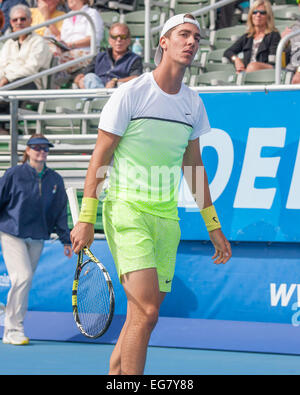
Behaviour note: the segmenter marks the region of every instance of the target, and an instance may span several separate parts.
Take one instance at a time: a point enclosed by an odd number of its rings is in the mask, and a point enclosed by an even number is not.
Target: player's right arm
[[[84,197],[96,198],[101,191],[99,187],[100,182],[102,186],[106,175],[106,170],[110,163],[114,152],[121,138],[120,136],[110,133],[104,131],[100,129],[98,131],[98,137],[96,143],[89,165],[85,181],[84,190]],[[73,229],[71,233],[71,240],[74,252],[78,254],[82,248],[86,246],[89,247],[92,243],[94,239],[94,224],[92,223],[78,221]]]

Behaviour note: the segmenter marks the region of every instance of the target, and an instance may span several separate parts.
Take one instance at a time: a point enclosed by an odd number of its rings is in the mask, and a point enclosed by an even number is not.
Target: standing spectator
[[[0,237],[4,259],[11,283],[11,287],[8,295],[5,318],[5,326],[3,338],[3,343],[18,345],[28,344],[29,340],[24,333],[23,321],[27,310],[29,292],[33,276],[43,249],[44,241],[49,239],[51,233],[56,231],[64,247],[64,252],[67,257],[72,257],[69,230],[67,224],[67,198],[62,177],[45,165],[49,148],[54,146],[42,135],[33,135],[28,141],[22,164],[13,167],[7,170],[4,176],[0,178]]]
[[[51,60],[51,53],[47,44],[43,38],[33,32],[28,34],[19,36],[17,39],[8,39],[4,44],[1,50],[0,57],[0,88],[16,80],[33,75],[40,71],[41,69],[49,67]],[[30,10],[27,6],[19,4],[12,8],[10,12],[10,21],[14,33],[28,27],[31,25],[31,14]],[[36,89],[42,87],[42,81],[39,79],[29,83],[17,89]],[[9,113],[9,106],[7,102],[0,101],[0,113]]]
[[[9,20],[10,11],[15,5],[22,4],[28,6],[26,0],[0,0],[0,8],[4,14],[5,19],[5,23],[1,30],[2,33],[6,33],[4,32],[10,27]]]
[[[243,35],[230,47],[224,52],[224,56],[233,62],[235,68],[238,73],[243,71],[250,72],[265,69],[273,69],[273,61],[270,56],[271,54],[275,59],[276,50],[280,39],[280,35],[274,25],[274,18],[270,2],[267,0],[256,0],[253,4],[248,14],[247,27],[247,32]],[[243,54],[243,60],[237,55],[242,52]]]
[[[294,71],[294,74],[292,80],[292,84],[300,84],[300,34],[296,36],[291,38],[290,43],[290,60],[288,66],[287,64],[287,69],[290,70]],[[281,34],[282,38],[294,31],[300,31],[300,20],[297,20],[291,27],[287,27]],[[300,0],[297,0],[299,8],[300,10]]]
[[[78,15],[64,20],[61,32],[61,40],[71,49],[68,51],[62,52],[60,56],[60,63],[64,63],[70,61],[88,54],[90,51],[91,38],[92,32],[90,24],[86,17],[82,15]],[[88,6],[90,0],[68,0],[68,5],[71,11],[82,11],[88,14],[92,19],[95,25],[96,33],[96,43],[99,48],[102,39],[104,28],[102,18],[97,10]],[[67,69],[68,73],[72,73],[86,66],[92,61],[88,60],[77,64]]]
[[[37,8],[31,8],[32,18],[32,26],[36,25],[65,14],[64,12],[57,9],[61,1],[59,0],[37,0]],[[51,35],[60,40],[60,32],[62,27],[63,21],[59,21],[54,24],[44,27],[37,29],[35,32],[40,35],[43,36]]]
[[[114,23],[110,28],[108,41],[111,47],[104,52],[100,52],[92,63],[83,70],[81,74],[77,75],[74,81],[80,88],[94,89],[101,88],[114,88],[118,86],[118,83],[122,83],[141,75],[143,71],[143,67],[142,58],[132,52],[129,48],[131,40],[130,30],[126,24],[118,23]]]

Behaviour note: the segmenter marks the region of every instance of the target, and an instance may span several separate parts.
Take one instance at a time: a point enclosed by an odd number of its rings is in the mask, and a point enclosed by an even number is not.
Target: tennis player
[[[110,169],[109,185],[103,207],[103,223],[108,243],[113,256],[119,277],[127,297],[127,317],[110,360],[110,374],[143,374],[150,335],[158,319],[160,306],[167,292],[171,291],[177,249],[180,239],[177,204],[177,193],[182,168],[205,222],[215,249],[213,259],[216,264],[225,263],[231,258],[231,246],[222,232],[216,211],[212,203],[207,178],[201,158],[199,143],[199,137],[211,130],[205,108],[198,94],[187,87],[182,82],[186,67],[190,65],[198,49],[200,38],[199,24],[191,14],[180,14],[169,19],[162,29],[159,46],[155,56],[156,69],[151,73],[147,73],[123,85],[114,92],[101,113],[98,139],[90,162],[85,183],[83,202],[78,222],[71,233],[71,239],[75,253],[93,242],[98,196],[105,178],[105,171],[113,158],[113,165]],[[202,184],[200,189],[198,176],[202,174]]]

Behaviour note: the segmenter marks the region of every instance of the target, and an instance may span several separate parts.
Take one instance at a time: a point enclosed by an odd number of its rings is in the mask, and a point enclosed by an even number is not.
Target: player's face
[[[171,33],[170,38],[162,38],[161,45],[164,50],[164,56],[166,56],[185,66],[189,66],[192,62],[197,52],[199,47],[200,37],[200,33],[198,28],[193,24],[189,23],[185,23],[176,27]]]

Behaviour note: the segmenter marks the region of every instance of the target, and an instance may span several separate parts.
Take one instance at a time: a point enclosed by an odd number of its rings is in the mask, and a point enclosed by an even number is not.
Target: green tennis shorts
[[[129,272],[149,268],[156,268],[159,282],[159,287],[161,292],[170,292],[175,269],[176,256],[180,238],[180,228],[177,220],[169,219],[160,217],[138,210],[132,204],[122,201],[108,201],[103,202],[103,221],[104,229],[110,250],[112,254],[120,281],[121,281],[121,276]]]

